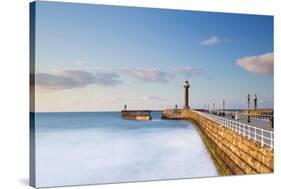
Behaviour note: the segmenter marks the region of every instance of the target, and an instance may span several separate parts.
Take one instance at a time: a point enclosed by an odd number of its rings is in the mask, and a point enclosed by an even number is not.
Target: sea
[[[36,183],[37,187],[42,187],[95,184],[129,182],[202,177],[218,176],[218,172],[198,132],[193,124],[189,121],[175,120],[161,120],[161,112],[152,112],[152,121],[143,121],[125,120],[121,118],[120,112],[61,112],[59,113],[35,113],[35,143]]]

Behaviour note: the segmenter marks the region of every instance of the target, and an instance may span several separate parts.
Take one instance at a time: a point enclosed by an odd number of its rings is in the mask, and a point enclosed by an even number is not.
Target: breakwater
[[[163,111],[162,118],[165,119],[178,119],[189,120],[193,122],[197,125],[202,138],[218,168],[221,175],[236,175],[247,174],[268,173],[272,173],[274,170],[273,166],[274,162],[273,155],[273,149],[268,148],[264,146],[262,147],[256,142],[245,137],[244,137],[212,120],[207,118],[196,112],[188,109],[180,110],[175,110],[168,109]]]

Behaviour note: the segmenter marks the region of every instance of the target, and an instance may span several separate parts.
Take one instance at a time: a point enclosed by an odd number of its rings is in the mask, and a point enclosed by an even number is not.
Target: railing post
[[[243,132],[244,132],[243,136],[246,136],[246,129],[244,123],[243,126]]]
[[[225,125],[229,126],[230,125],[224,117]]]
[[[255,135],[254,138],[256,142],[257,140],[257,136],[256,127],[254,127],[255,129]]]
[[[223,119],[225,123],[228,127],[232,128],[232,126],[224,117]]]
[[[241,126],[237,123],[236,125],[238,130],[239,136],[241,134],[240,127]]]
[[[262,127],[261,132],[262,130],[261,139],[261,145],[263,148],[264,144],[264,131]]]
[[[270,135],[271,137],[270,138],[271,142],[270,146],[272,150],[273,148],[273,133],[272,131]]]
[[[243,124],[244,130],[244,136],[247,137],[246,130],[247,132],[246,126],[247,125]]]

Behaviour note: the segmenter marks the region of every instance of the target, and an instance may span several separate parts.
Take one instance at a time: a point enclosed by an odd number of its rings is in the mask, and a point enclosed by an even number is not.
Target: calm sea
[[[217,176],[217,171],[200,137],[191,122],[185,121],[160,120],[161,113],[153,113],[153,121],[139,121],[125,120],[121,119],[119,112],[78,112],[76,113],[36,113],[35,119],[36,165],[36,182],[39,187],[88,184],[122,182],[152,180],[183,178],[213,176]]]

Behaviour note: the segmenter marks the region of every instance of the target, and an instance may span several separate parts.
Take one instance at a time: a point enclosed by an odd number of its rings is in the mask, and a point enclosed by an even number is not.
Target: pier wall
[[[274,171],[273,164],[273,150],[263,147],[262,147],[254,141],[248,139],[239,135],[231,130],[226,128],[215,122],[193,111],[183,110],[177,113],[177,115],[173,115],[172,110],[164,110],[163,113],[162,118],[167,119],[184,119],[189,120],[195,123],[198,127],[200,134],[212,157],[221,175],[235,175],[248,174],[267,173],[271,173]]]

